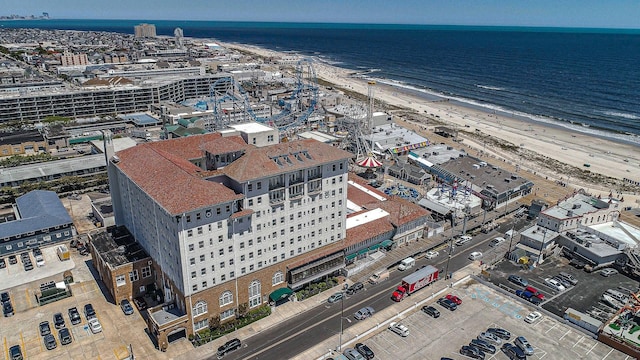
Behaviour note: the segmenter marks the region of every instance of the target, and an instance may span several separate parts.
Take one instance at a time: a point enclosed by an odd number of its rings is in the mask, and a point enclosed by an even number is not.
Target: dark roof
[[[55,192],[40,190],[35,190],[17,198],[16,203],[20,219],[0,224],[0,238],[2,238],[50,228],[57,226],[62,226],[74,223]]]
[[[0,132],[0,145],[15,145],[27,142],[40,142],[44,141],[43,136],[37,131],[19,131],[4,132]]]
[[[124,228],[110,228],[109,231],[98,233],[92,238],[91,243],[104,261],[112,267],[117,267],[129,263],[149,258],[149,256],[143,248],[136,242],[131,234]]]

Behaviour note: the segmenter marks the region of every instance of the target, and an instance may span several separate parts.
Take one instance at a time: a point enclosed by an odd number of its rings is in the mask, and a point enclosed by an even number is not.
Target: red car
[[[530,286],[526,286],[528,287],[525,287],[525,291],[528,291],[532,293],[536,297],[540,299],[540,300],[544,300],[545,299],[545,295],[541,293],[536,289]]]
[[[454,295],[450,294],[447,294],[445,298],[451,301],[457,305],[461,305],[462,304],[462,300],[458,297]]]

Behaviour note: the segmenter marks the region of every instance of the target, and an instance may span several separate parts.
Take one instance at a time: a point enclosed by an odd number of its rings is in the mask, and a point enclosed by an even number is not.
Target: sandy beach
[[[409,109],[458,130],[463,144],[471,149],[470,153],[491,152],[496,156],[544,177],[563,182],[574,188],[583,188],[594,194],[608,195],[612,190],[614,194],[621,189],[620,182],[612,181],[607,182],[604,176],[621,180],[626,177],[640,182],[640,150],[638,146],[615,141],[592,135],[539,122],[522,120],[515,117],[498,114],[482,109],[459,105],[452,101],[434,101],[403,89],[378,83],[375,88],[375,103],[383,102],[397,107]],[[318,78],[334,84],[338,87],[366,95],[368,90],[366,79],[352,77],[353,70],[345,69],[315,61],[314,66]],[[280,57],[281,53],[252,46],[233,44],[224,44],[224,46],[249,52],[266,57]],[[519,151],[506,151],[483,141],[489,136],[517,147]],[[620,194],[630,203],[639,199],[634,191],[624,191]],[[424,125],[431,128],[437,124],[426,119]],[[558,162],[573,167],[558,166]],[[552,159],[557,162],[545,161],[545,158]],[[581,176],[575,174],[588,170]]]

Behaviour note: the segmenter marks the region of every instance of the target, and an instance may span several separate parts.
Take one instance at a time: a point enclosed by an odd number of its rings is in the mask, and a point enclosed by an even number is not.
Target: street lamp
[[[543,231],[543,236],[540,248],[538,260],[538,265],[542,264],[541,263],[543,247],[544,247],[544,243],[546,236],[547,230],[546,227]]]
[[[338,352],[341,352],[342,341],[343,327],[343,321],[344,315],[343,317],[344,305],[344,292],[341,298],[341,306],[340,323],[339,342],[338,348]]]

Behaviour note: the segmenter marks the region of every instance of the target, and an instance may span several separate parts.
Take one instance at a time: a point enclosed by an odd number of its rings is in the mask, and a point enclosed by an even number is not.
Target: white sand
[[[375,102],[381,101],[396,106],[414,110],[425,115],[431,114],[438,115],[440,121],[448,122],[459,130],[472,131],[478,130],[484,134],[489,134],[505,141],[545,156],[590,172],[620,179],[629,178],[640,181],[640,147],[616,142],[576,131],[554,127],[540,123],[523,121],[453,104],[449,102],[434,102],[404,93],[400,89],[376,85],[375,90]],[[539,164],[524,159],[516,154],[499,149],[486,147],[478,141],[463,135],[463,143],[478,150],[486,149],[505,159],[550,178],[563,181],[576,188],[584,188],[594,194],[608,195],[611,190],[617,189],[593,182],[588,183],[551,170],[542,168]],[[314,67],[318,78],[335,84],[340,87],[367,95],[367,82],[363,79],[353,78],[349,76],[353,71],[315,62]],[[224,44],[226,47],[240,49],[268,57],[281,57],[281,53],[252,46]],[[624,193],[626,203],[630,203],[639,199],[635,194]],[[583,164],[591,164],[588,168]]]

